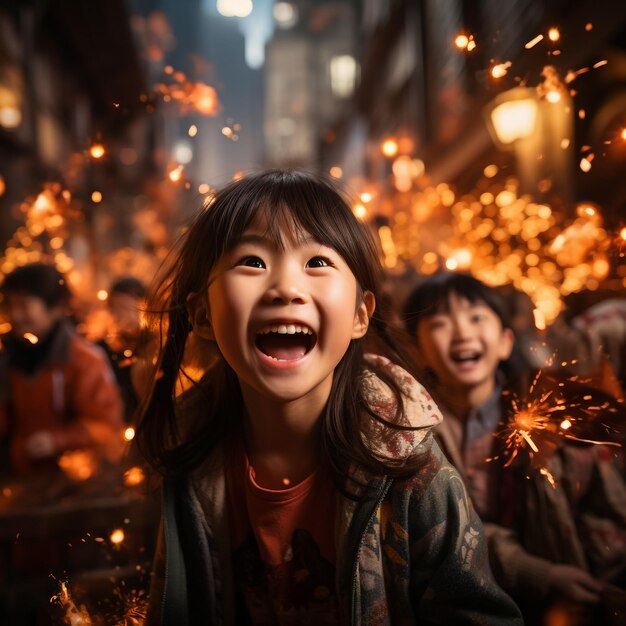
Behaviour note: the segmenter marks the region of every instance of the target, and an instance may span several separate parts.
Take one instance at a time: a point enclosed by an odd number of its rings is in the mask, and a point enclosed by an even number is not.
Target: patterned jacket
[[[522,625],[518,608],[494,581],[488,563],[486,543],[482,525],[472,507],[459,474],[443,456],[429,429],[441,420],[440,412],[424,388],[403,370],[378,357],[369,357],[390,368],[402,386],[407,421],[421,430],[399,431],[382,452],[402,458],[421,453],[424,462],[421,471],[405,481],[367,475],[362,469],[353,469],[353,476],[371,487],[374,497],[357,502],[338,494],[335,535],[336,549],[336,587],[344,624],[373,626],[423,624]],[[222,454],[219,450],[186,480],[165,482],[162,524],[154,567],[147,625],[184,626],[191,624],[236,624],[230,542]],[[370,373],[364,379],[370,402],[380,415],[394,414],[390,390],[379,378]],[[373,431],[372,441],[380,440]],[[376,423],[374,430],[384,428]]]

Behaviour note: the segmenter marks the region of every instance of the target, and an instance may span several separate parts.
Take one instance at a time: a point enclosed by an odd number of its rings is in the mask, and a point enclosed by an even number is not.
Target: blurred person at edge
[[[485,525],[492,568],[499,584],[518,602],[527,624],[543,624],[553,610],[566,617],[568,626],[615,623],[605,621],[626,598],[621,589],[626,585],[626,486],[622,478],[620,448],[574,443],[545,431],[532,432],[539,453],[530,458],[522,451],[509,467],[504,467],[504,441],[495,436],[514,413],[511,396],[527,399],[533,377],[516,354],[515,338],[501,293],[469,275],[444,273],[424,280],[408,297],[403,314],[406,329],[415,340],[424,381],[445,417],[434,430],[440,446],[462,476],[475,507]],[[578,382],[541,376],[536,386],[536,395],[543,397],[550,389],[568,399],[566,407],[575,406],[574,398],[594,397],[593,405],[610,404],[621,415],[624,411],[606,390],[594,389]],[[546,467],[556,481],[554,487],[539,470]],[[604,411],[598,423],[612,418]]]
[[[6,276],[0,288],[3,309],[11,325],[11,331],[2,337],[2,350],[0,354],[0,384],[4,386],[0,394],[0,438],[8,452],[6,461],[15,474],[52,467],[64,452],[77,449],[92,449],[99,458],[115,462],[124,450],[121,434],[123,407],[118,387],[104,352],[98,347],[79,337],[66,317],[71,296],[63,275],[51,266],[37,263],[20,267]]]
[[[551,347],[555,350],[559,360],[568,362],[568,368],[572,374],[589,378],[606,389],[618,399],[625,400],[626,378],[626,297],[610,297],[586,306],[573,316],[569,311],[558,317],[549,329],[548,340]],[[581,294],[582,299],[588,294]]]
[[[139,279],[129,276],[118,279],[110,288],[107,303],[112,323],[109,333],[97,343],[106,353],[120,389],[124,405],[124,416],[126,424],[133,423],[140,402],[141,386],[137,379],[138,360],[144,357],[147,347],[148,338],[141,326],[141,312],[145,307],[146,289]]]

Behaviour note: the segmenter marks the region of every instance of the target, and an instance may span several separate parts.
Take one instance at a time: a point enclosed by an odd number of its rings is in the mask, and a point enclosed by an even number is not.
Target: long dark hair
[[[328,180],[300,171],[269,171],[235,181],[216,193],[199,214],[180,243],[171,268],[156,292],[157,302],[161,302],[161,329],[165,329],[166,340],[161,349],[152,392],[146,403],[138,426],[137,443],[150,464],[163,475],[186,474],[201,464],[219,442],[232,432],[242,414],[243,402],[237,375],[221,356],[199,382],[177,402],[183,407],[175,410],[175,389],[190,328],[187,310],[188,299],[198,293],[205,293],[211,271],[220,258],[237,244],[240,237],[257,216],[264,216],[269,236],[281,246],[281,231],[290,226],[298,236],[306,232],[341,255],[355,276],[360,292],[370,291],[378,298],[383,274],[374,241],[367,227],[356,219],[347,201]],[[386,436],[393,436],[393,430],[411,429],[404,417],[403,397],[397,382],[386,369],[364,363],[365,339],[374,334],[378,351],[409,371],[413,370],[410,360],[393,339],[382,313],[373,314],[366,338],[352,341],[335,370],[331,393],[321,421],[321,454],[330,465],[338,487],[345,483],[346,467],[355,464],[377,475],[408,476],[419,468],[420,458],[396,459],[374,454],[368,435],[373,420],[386,424]],[[388,420],[369,407],[360,382],[366,368],[372,370],[391,389],[396,401],[396,418]]]

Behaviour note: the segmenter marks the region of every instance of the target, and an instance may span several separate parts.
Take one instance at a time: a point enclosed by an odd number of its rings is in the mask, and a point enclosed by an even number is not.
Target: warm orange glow
[[[620,134],[621,138],[621,139],[626,141],[626,128],[625,128],[623,129],[622,130]]]
[[[525,49],[530,49],[543,40],[543,36],[544,35],[540,34],[525,44]]]
[[[0,196],[1,196],[5,193],[6,189],[6,185],[3,177],[1,175],[0,177]]]
[[[560,427],[561,429],[566,430],[570,428],[571,428],[572,424],[569,419],[566,419],[561,422]]]
[[[455,45],[460,49],[466,49],[468,45],[469,41],[469,39],[466,35],[462,34],[458,35],[455,39]]]
[[[99,159],[104,156],[105,152],[105,149],[103,145],[99,143],[95,143],[97,144],[93,144],[90,148],[90,155],[95,159]]]
[[[191,137],[193,137],[197,135],[198,129],[196,125],[191,125],[188,130],[188,135]]]
[[[129,427],[127,428],[126,428],[123,435],[125,440],[128,441],[132,441],[135,435],[135,430],[133,427]]]
[[[579,166],[582,171],[586,173],[589,172],[592,166],[591,161],[587,158],[582,158],[580,162]]]
[[[168,174],[168,177],[171,182],[177,182],[181,180],[183,173],[183,169],[184,169],[182,165],[178,165],[178,166],[170,170]]]
[[[560,31],[556,28],[554,27],[549,29],[548,33],[548,37],[550,41],[555,42],[559,40],[560,38]]]
[[[558,103],[561,99],[561,95],[559,91],[555,90],[551,90],[546,93],[546,100],[551,103],[554,104]]]
[[[371,201],[372,199],[372,194],[367,192],[365,192],[360,195],[361,202],[367,203]]]
[[[330,168],[329,172],[332,177],[338,179],[342,178],[343,174],[343,171],[341,167],[337,166],[334,166]]]
[[[67,451],[58,459],[57,464],[70,479],[77,481],[83,481],[88,479],[96,472],[97,466],[93,452],[86,450]]]
[[[497,64],[492,67],[491,72],[492,77],[497,79],[502,77],[506,75],[511,65],[511,62],[504,62],[506,63]]]
[[[106,301],[108,297],[108,292],[105,290],[99,290],[97,293],[97,299],[101,301]]]
[[[95,203],[99,203],[101,202],[103,197],[101,192],[99,191],[93,191],[91,195],[91,200]]]
[[[625,241],[626,241],[626,227],[623,227],[620,231],[620,238]]]
[[[201,183],[198,187],[198,192],[203,195],[209,193],[211,189],[210,185],[206,183]]]
[[[124,531],[121,529],[115,529],[111,534],[109,538],[111,542],[112,543],[116,545],[120,544],[124,541],[125,537]]]
[[[140,484],[144,481],[145,477],[144,472],[141,467],[135,466],[125,472],[124,477],[124,484],[127,486],[136,486]]]
[[[32,344],[37,344],[39,340],[39,338],[35,335],[31,333],[26,333],[22,336]]]
[[[362,204],[356,204],[353,208],[353,212],[354,214],[357,218],[362,220],[366,218],[368,213],[367,208]]]
[[[381,150],[383,154],[387,157],[392,157],[396,155],[398,151],[398,145],[396,140],[392,138],[384,140],[381,146]]]
[[[476,47],[477,45],[474,39],[472,38],[470,38],[470,40],[467,45],[467,51],[469,52],[473,51]]]

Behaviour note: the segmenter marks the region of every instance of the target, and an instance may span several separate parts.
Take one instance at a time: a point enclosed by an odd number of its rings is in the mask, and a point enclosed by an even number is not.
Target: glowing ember
[[[554,104],[558,103],[561,99],[561,95],[559,91],[555,90],[551,90],[546,93],[545,97],[550,103]]]
[[[172,169],[168,172],[168,177],[171,182],[177,182],[181,180],[183,173],[184,169],[182,165],[178,165],[178,166]]]
[[[398,151],[398,145],[396,139],[390,138],[384,141],[381,145],[381,150],[383,154],[387,157],[392,157],[396,155]]]
[[[95,144],[93,144],[90,148],[90,155],[95,159],[99,159],[103,157],[105,153],[105,149],[103,145],[99,143]]]
[[[135,430],[133,427],[129,427],[125,429],[124,434],[124,439],[127,441],[132,441],[135,435]]]
[[[502,77],[506,75],[509,69],[512,65],[510,61],[499,64],[494,65],[491,70],[492,77],[497,79]]]
[[[525,46],[526,49],[530,49],[532,48],[541,41],[543,40],[543,36],[544,35],[540,34],[533,39],[526,43]]]
[[[5,193],[6,189],[6,184],[3,177],[1,175],[0,177],[0,196],[1,196]]]
[[[121,529],[116,529],[110,534],[109,538],[112,544],[118,545],[120,544],[124,541],[125,537],[124,531]]]
[[[592,67],[595,69],[596,69],[605,65],[607,65],[608,61],[606,60],[601,60],[593,65]]]
[[[127,486],[136,486],[140,484],[144,481],[145,477],[144,471],[139,466],[134,466],[125,472],[124,477],[124,484]]]
[[[469,39],[466,35],[462,34],[458,35],[455,39],[455,45],[460,49],[466,49],[468,45],[469,41]]]
[[[330,168],[329,172],[332,177],[338,179],[342,178],[343,174],[343,171],[341,167],[337,166],[334,166]]]
[[[283,485],[288,486],[292,483],[291,482],[290,479],[286,478],[283,478],[282,481]]]
[[[550,41],[555,42],[559,40],[560,38],[560,31],[556,28],[554,27],[549,29],[548,33],[548,37]]]
[[[92,202],[96,203],[100,203],[102,201],[103,197],[101,192],[96,190],[92,192],[91,197]]]
[[[196,125],[191,125],[188,130],[188,135],[191,137],[193,137],[197,135],[198,129]]]
[[[106,301],[108,297],[108,292],[105,290],[99,290],[97,293],[97,299],[101,301]]]
[[[357,218],[362,220],[366,218],[368,214],[367,208],[362,204],[356,204],[353,208],[353,212],[354,214]]]
[[[571,421],[568,419],[566,419],[562,421],[560,425],[560,428],[564,430],[568,430],[572,425]]]
[[[22,336],[33,345],[38,343],[39,339],[37,336],[31,333],[26,333]]]
[[[621,139],[626,141],[626,128],[623,128],[620,135],[621,137]]]
[[[580,161],[579,166],[582,171],[586,173],[590,171],[592,166],[591,160],[587,157],[583,157]]]
[[[542,475],[546,476],[546,478],[552,487],[556,489],[556,482],[553,476],[547,468],[543,467],[539,470]]]
[[[60,580],[60,591],[51,597],[50,602],[58,604],[65,610],[64,621],[67,626],[93,626],[93,622],[84,605],[77,607],[71,596],[66,583]]]
[[[365,193],[361,193],[360,198],[362,202],[367,203],[371,201],[372,199],[372,194],[368,192],[363,192]]]

